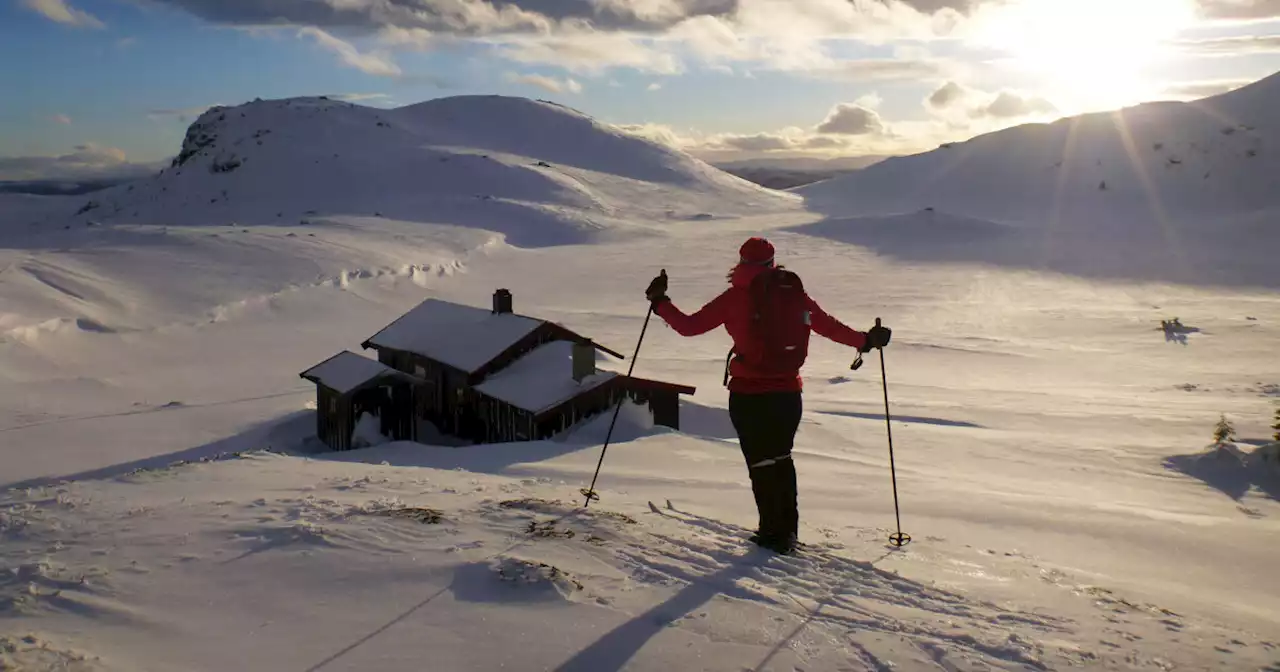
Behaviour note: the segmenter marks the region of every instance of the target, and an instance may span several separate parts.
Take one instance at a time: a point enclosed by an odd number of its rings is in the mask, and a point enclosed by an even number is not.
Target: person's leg
[[[781,522],[784,538],[792,545],[796,542],[798,535],[798,495],[797,480],[794,457],[778,461],[776,477],[778,516]],[[794,440],[802,414],[803,407],[801,394],[797,392],[778,395],[774,401],[771,443],[780,454],[791,455],[794,447]]]
[[[750,440],[744,444],[744,456],[747,460],[761,513],[760,544],[780,552],[787,552],[795,545],[798,523],[796,473],[791,453],[802,409],[800,392],[776,392],[751,395],[749,409],[740,406],[739,414],[750,435]]]
[[[764,458],[759,457],[761,450],[768,444],[761,440],[767,429],[763,424],[760,410],[759,395],[746,394],[731,392],[729,399],[729,411],[731,420],[739,439],[740,446],[747,468],[758,513],[757,535],[767,535],[777,527],[774,512],[776,508],[769,499],[765,479],[759,470],[750,467]]]
[[[794,547],[799,525],[799,514],[796,510],[796,467],[790,451],[795,444],[795,433],[800,424],[801,401],[799,392],[776,392],[759,395],[760,404],[756,414],[762,434],[754,452],[751,470],[762,485],[765,510],[773,522],[768,547],[783,553]]]

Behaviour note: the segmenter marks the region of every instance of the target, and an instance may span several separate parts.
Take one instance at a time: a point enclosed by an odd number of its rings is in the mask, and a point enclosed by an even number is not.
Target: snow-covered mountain
[[[1028,124],[950,144],[920,155],[890,158],[858,172],[800,189],[812,207],[828,213],[861,214],[913,211],[930,206],[962,214],[1040,224],[1086,219],[1161,218],[1180,220],[1254,212],[1280,206],[1280,78],[1278,74],[1240,89],[1198,101],[1148,103],[1117,111],[1064,118],[1048,124]]]
[[[823,235],[911,259],[986,263],[1062,271],[1079,275],[1162,281],[1280,286],[1274,262],[1280,243],[1280,127],[1280,73],[1238,90],[1191,103],[1163,102],[1006,129],[916,155],[891,158],[860,171],[796,189],[810,208],[830,219],[820,227]],[[942,229],[955,217],[985,219],[993,224],[970,240]],[[893,223],[907,222],[908,232]]]
[[[656,142],[631,136],[561,105],[499,96],[458,96],[387,110],[321,98],[270,100],[210,109],[191,125],[173,165],[155,178],[93,194],[94,208],[83,215],[99,221],[164,224],[179,218],[186,224],[276,224],[309,214],[382,216],[413,221],[445,221],[497,228],[518,244],[537,245],[579,241],[611,220],[637,215],[661,219],[732,213],[706,213],[709,202],[741,212],[785,206],[787,198],[732,176]],[[516,228],[500,221],[533,216],[545,220],[537,231],[525,220]]]

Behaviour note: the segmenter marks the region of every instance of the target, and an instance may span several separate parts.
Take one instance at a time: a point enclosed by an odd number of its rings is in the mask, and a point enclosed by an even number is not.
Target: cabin
[[[415,378],[361,355],[345,350],[301,373],[301,377],[317,385],[317,436],[327,445],[336,450],[351,449],[356,422],[361,415],[368,413],[380,419],[380,428],[383,436],[407,436],[410,428],[406,425],[411,416],[413,390],[417,382]]]
[[[377,360],[346,351],[300,374],[317,385],[317,435],[335,451],[352,448],[351,433],[363,412],[378,416],[383,435],[393,440],[428,440],[442,433],[465,441],[490,443],[546,439],[626,400],[648,406],[656,424],[679,430],[679,396],[694,394],[694,387],[625,375],[597,368],[601,358],[626,359],[622,355],[559,324],[515,313],[509,289],[496,290],[489,309],[434,299],[425,300],[360,344],[376,353]]]

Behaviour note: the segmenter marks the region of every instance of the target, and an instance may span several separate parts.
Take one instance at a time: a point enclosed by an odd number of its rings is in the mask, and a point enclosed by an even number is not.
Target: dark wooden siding
[[[649,406],[653,414],[655,424],[668,427],[678,431],[680,427],[679,416],[679,396],[677,392],[666,390],[655,390],[650,393]]]
[[[473,388],[488,376],[501,370],[540,345],[557,340],[575,340],[586,344],[590,341],[552,323],[544,323],[476,372],[468,373],[424,356],[389,348],[377,348],[379,362],[424,380],[413,387],[412,412],[414,419],[403,428],[395,424],[396,434],[406,431],[405,438],[417,438],[418,419],[429,421],[443,433],[478,442],[505,442],[545,439],[603,411],[611,409],[624,398],[649,407],[658,425],[679,429],[679,393],[692,393],[692,388],[621,376],[580,394],[552,409],[536,414],[479,393]],[[339,430],[346,433],[342,445],[348,445],[357,415],[352,407],[344,417],[333,416],[332,423],[343,422]],[[390,423],[384,417],[384,429]]]
[[[349,448],[351,435],[354,427],[351,412],[350,400],[324,385],[317,385],[317,437],[333,450],[345,450]]]
[[[531,440],[536,438],[534,418],[532,413],[505,402],[480,393],[474,393],[472,435],[467,437],[478,441],[494,443]]]
[[[371,413],[380,419],[380,431],[389,438],[395,440],[408,440],[413,438],[412,405],[412,386],[406,382],[388,381],[383,384],[361,388],[346,395],[340,394],[324,385],[317,385],[316,433],[318,438],[333,450],[349,450],[352,446],[352,436],[356,422],[363,413]]]

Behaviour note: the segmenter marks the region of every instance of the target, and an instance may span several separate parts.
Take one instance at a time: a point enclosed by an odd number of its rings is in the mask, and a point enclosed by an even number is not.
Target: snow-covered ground
[[[1259,456],[1279,389],[1280,296],[1262,270],[1278,250],[1269,201],[1205,200],[1214,221],[1248,222],[1196,252],[1232,265],[1194,266],[1180,278],[1049,263],[1055,246],[1040,222],[943,201],[882,208],[828,192],[807,202],[762,190],[663,147],[624,136],[560,107],[502,98],[464,98],[387,111],[319,100],[269,101],[206,113],[197,132],[218,135],[178,171],[89,196],[0,202],[0,669],[215,670],[790,670],[1181,669],[1280,670],[1280,594],[1274,576],[1280,539],[1280,466]],[[651,322],[635,375],[697,385],[676,433],[626,409],[597,486],[603,499],[584,511],[577,491],[591,480],[607,423],[602,417],[556,441],[458,448],[400,443],[335,454],[315,448],[312,386],[297,373],[359,343],[429,296],[486,307],[495,288],[511,288],[517,313],[554,320],[630,356],[645,315],[644,285],[665,267],[674,300],[688,310],[717,294],[743,237],[766,234],[824,307],[861,329],[880,316],[896,335],[886,355],[904,528],[915,540],[901,551],[885,545],[894,520],[877,356],[853,373],[850,350],[817,340],[806,369],[806,414],[797,445],[803,539],[810,547],[797,558],[776,558],[743,543],[756,517],[720,383],[726,335],[684,339]],[[931,175],[928,155],[890,160],[841,181],[885,171]],[[1221,413],[1236,424],[1241,452],[1205,450]],[[1167,269],[1167,246],[1126,247],[1132,268]],[[1056,221],[1056,233],[1124,219],[1098,200],[1091,219]],[[1072,248],[1105,254],[1116,238],[1077,237]],[[1159,320],[1180,317],[1186,338],[1166,339]]]

